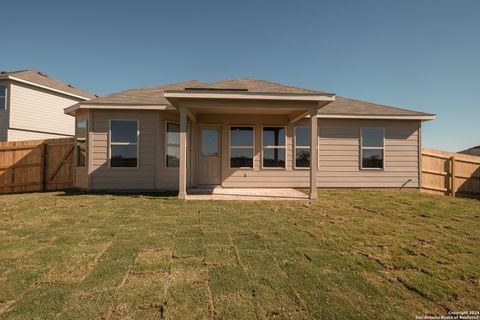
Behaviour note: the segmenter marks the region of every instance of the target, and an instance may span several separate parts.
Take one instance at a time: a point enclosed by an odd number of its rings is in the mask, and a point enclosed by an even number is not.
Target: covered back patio
[[[328,93],[284,93],[252,91],[244,88],[210,87],[186,88],[182,90],[166,90],[163,95],[180,113],[179,189],[178,198],[187,199],[187,187],[209,188],[222,187],[223,193],[229,188],[253,188],[257,187],[270,188],[270,195],[283,186],[279,181],[293,180],[308,174],[309,199],[317,199],[318,142],[317,115],[318,109],[335,100],[335,95]],[[300,121],[303,128],[308,128],[309,142],[301,147],[309,151],[308,167],[298,168],[292,162],[293,126]],[[287,186],[297,186],[293,183]]]

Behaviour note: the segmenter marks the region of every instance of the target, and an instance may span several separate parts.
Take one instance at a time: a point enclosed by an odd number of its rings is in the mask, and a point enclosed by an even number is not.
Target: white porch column
[[[311,135],[310,142],[310,193],[309,197],[311,200],[315,200],[318,198],[317,183],[318,158],[318,127],[317,108],[313,108],[310,113],[310,131]]]
[[[178,199],[186,199],[187,195],[186,192],[187,178],[186,180],[187,174],[187,117],[188,109],[184,106],[180,106],[179,110],[180,112],[180,148],[179,155],[180,159],[179,164],[179,188]]]

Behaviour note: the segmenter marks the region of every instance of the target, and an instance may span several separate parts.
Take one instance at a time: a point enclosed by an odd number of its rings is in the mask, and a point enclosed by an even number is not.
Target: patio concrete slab
[[[265,200],[269,201],[276,200],[309,200],[308,195],[292,188],[229,188],[216,187],[212,188],[193,188],[188,190],[187,195],[187,200],[236,200],[259,201]]]

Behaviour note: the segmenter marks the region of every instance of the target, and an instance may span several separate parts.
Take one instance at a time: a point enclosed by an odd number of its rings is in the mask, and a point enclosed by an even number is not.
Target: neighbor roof
[[[0,71],[0,79],[9,79],[22,81],[48,89],[86,99],[93,99],[98,97],[98,96],[89,92],[76,88],[71,85],[58,80],[53,78],[49,76],[44,73],[34,70],[22,70],[18,71]]]
[[[164,96],[164,91],[177,90],[242,90],[254,93],[270,93],[307,95],[309,94],[334,95],[334,94],[326,92],[301,88],[282,84],[275,83],[268,81],[249,78],[238,78],[211,83],[208,83],[196,80],[184,82],[126,90],[121,92],[83,102],[69,108],[67,112],[72,112],[81,105],[100,105],[119,105],[140,107],[143,106],[171,106],[171,104]],[[434,117],[434,115],[426,113],[372,103],[363,101],[340,97],[337,96],[334,101],[319,109],[319,116],[324,117],[340,117],[344,116],[361,117],[390,117],[394,116],[403,117]]]

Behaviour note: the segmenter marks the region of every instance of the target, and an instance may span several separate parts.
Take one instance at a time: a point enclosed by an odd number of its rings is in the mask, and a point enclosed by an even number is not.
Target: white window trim
[[[228,136],[228,145],[229,149],[228,156],[228,168],[234,170],[253,170],[255,167],[255,146],[256,134],[255,125],[229,125]],[[252,138],[253,136],[252,146],[232,146],[231,143],[231,128],[234,127],[245,127],[252,128]],[[253,150],[252,159],[252,167],[231,167],[231,149],[233,148],[246,149],[251,149]]]
[[[7,108],[8,104],[8,94],[9,86],[6,84],[0,84],[0,87],[5,87],[5,91],[4,96],[0,96],[0,98],[4,98],[4,108],[1,108],[0,106],[0,111],[5,111],[9,108]]]
[[[140,131],[140,121],[137,119],[111,119],[109,120],[109,124],[108,145],[109,143],[108,152],[108,167],[109,169],[118,170],[135,170],[139,168],[140,160],[139,154],[140,148],[140,141],[139,137]],[[137,160],[136,167],[112,167],[111,164],[111,147],[113,145],[136,145],[137,147]],[[114,142],[112,143],[111,138],[111,127],[112,121],[124,121],[137,122],[137,141],[136,143],[132,143],[128,142],[124,143]]]
[[[76,118],[75,125],[75,130],[77,130],[78,122],[81,121],[85,121],[85,163],[83,166],[79,166],[78,163],[78,144],[76,132],[75,133],[75,168],[80,168],[82,169],[87,168],[88,154],[88,126],[89,126],[87,118],[82,118],[80,119]]]
[[[306,128],[310,130],[312,129],[308,126],[294,126],[293,130],[294,140],[293,153],[294,157],[293,158],[293,166],[295,170],[310,170],[310,165],[307,167],[297,167],[296,164],[297,148],[303,149],[307,149],[311,151],[311,146],[297,146],[297,140],[296,129],[299,128]],[[318,152],[318,148],[317,146],[317,150]]]
[[[260,162],[261,169],[268,170],[286,170],[287,166],[288,153],[287,150],[287,128],[286,126],[276,125],[262,125],[261,128],[261,157]],[[265,127],[284,128],[285,132],[285,137],[284,146],[264,146],[263,139],[264,133],[263,135],[263,130]],[[265,167],[263,162],[264,152],[264,148],[271,149],[284,149],[285,151],[285,166],[283,167]]]
[[[359,161],[360,169],[363,170],[384,171],[385,169],[385,160],[386,156],[385,151],[385,128],[383,127],[360,127],[360,157]],[[382,129],[383,133],[383,147],[363,147],[363,141],[362,130],[365,129],[369,129],[371,128],[378,129]],[[382,168],[364,168],[363,165],[363,152],[364,148],[366,150],[382,150],[383,155],[382,159],[383,163],[382,164]]]

